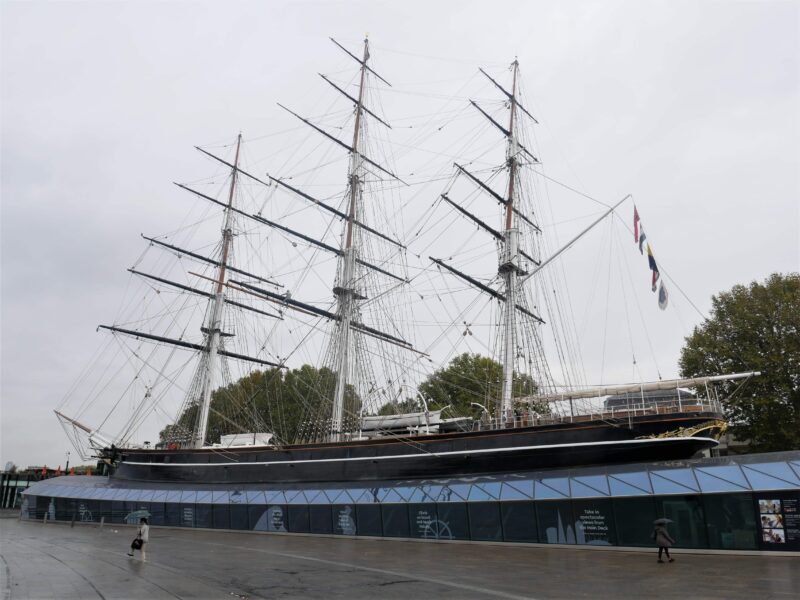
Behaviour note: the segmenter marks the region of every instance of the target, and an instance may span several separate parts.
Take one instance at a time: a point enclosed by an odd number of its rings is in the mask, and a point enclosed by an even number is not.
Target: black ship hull
[[[234,449],[210,448],[191,450],[116,450],[112,478],[123,480],[196,483],[301,483],[428,478],[461,476],[606,464],[689,458],[701,450],[715,446],[717,441],[706,437],[675,437],[649,438],[643,437],[683,427],[691,427],[718,418],[714,413],[698,413],[690,415],[653,415],[628,421],[624,425],[598,421],[531,427],[398,438],[394,437],[352,442]]]

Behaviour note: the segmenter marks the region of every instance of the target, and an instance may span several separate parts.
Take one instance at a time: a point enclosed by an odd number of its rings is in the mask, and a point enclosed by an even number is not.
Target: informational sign
[[[194,527],[194,508],[190,506],[184,506],[182,513],[182,525],[185,527]]]
[[[757,496],[758,523],[761,548],[768,550],[778,550],[795,551],[800,550],[800,501],[800,494],[795,493],[776,492],[769,494],[762,494]]]

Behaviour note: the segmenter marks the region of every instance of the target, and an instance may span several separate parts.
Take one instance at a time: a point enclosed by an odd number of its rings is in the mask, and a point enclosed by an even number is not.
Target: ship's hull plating
[[[197,483],[246,483],[323,482],[406,479],[459,476],[591,465],[689,458],[699,451],[716,445],[716,440],[704,437],[678,437],[635,439],[641,436],[707,422],[718,415],[695,414],[680,416],[639,418],[633,427],[610,424],[604,421],[502,430],[432,435],[409,438],[381,438],[367,441],[268,448],[180,450],[124,450],[113,474],[114,478],[128,480]]]

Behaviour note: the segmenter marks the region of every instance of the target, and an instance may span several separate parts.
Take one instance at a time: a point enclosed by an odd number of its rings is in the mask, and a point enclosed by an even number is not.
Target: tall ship
[[[520,92],[521,73],[516,59],[502,77],[479,70],[494,99],[470,101],[450,112],[454,129],[466,110],[484,122],[479,139],[463,145],[464,158],[418,176],[392,167],[396,154],[386,142],[392,129],[380,106],[380,91],[392,87],[372,66],[368,40],[357,53],[334,41],[353,68],[322,77],[337,104],[319,117],[308,117],[281,105],[308,136],[263,159],[247,162],[243,135],[231,143],[197,148],[215,169],[211,177],[177,185],[200,207],[177,228],[162,236],[144,236],[146,249],[130,269],[131,291],[115,322],[98,326],[108,340],[55,413],[82,455],[95,457],[111,479],[157,482],[252,483],[371,481],[477,475],[588,465],[687,458],[712,447],[725,424],[718,394],[754,375],[750,373],[588,386],[578,372],[580,343],[557,285],[567,282],[557,262],[599,224],[611,219],[629,197],[610,206],[562,245],[546,244],[534,180],[542,173],[529,132],[537,123]],[[151,421],[160,422],[158,439],[144,440],[139,432]],[[317,194],[335,176],[342,182],[338,192]],[[491,358],[460,350],[463,344],[478,344]],[[287,173],[265,172],[266,161],[282,164]],[[471,228],[468,237],[454,232],[465,223]],[[557,355],[555,366],[545,359],[548,349]],[[460,363],[465,369],[460,379],[451,377]],[[422,198],[436,185],[442,186],[432,198]]]

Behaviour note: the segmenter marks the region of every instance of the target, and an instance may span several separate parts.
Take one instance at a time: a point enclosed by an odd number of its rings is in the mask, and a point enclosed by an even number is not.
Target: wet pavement
[[[133,599],[173,599],[378,598],[382,600],[420,598],[486,599],[495,598],[650,598],[787,599],[800,597],[800,557],[702,554],[674,551],[675,563],[657,564],[654,551],[630,552],[529,546],[377,540],[178,529],[151,528],[146,564],[125,555],[136,530],[131,527],[32,522],[0,518],[0,588],[3,600]]]

